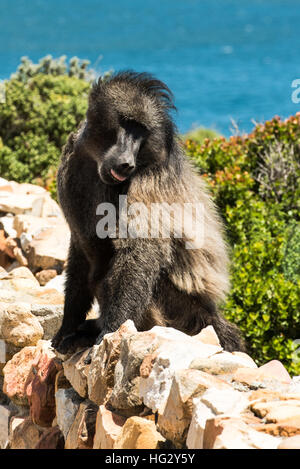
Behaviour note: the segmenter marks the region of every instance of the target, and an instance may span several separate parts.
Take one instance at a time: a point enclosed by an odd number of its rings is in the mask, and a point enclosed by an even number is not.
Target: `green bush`
[[[49,56],[36,65],[32,64],[28,59],[24,59],[16,74],[9,80],[5,82],[5,102],[0,105],[0,173],[2,177],[21,182],[31,182],[41,184],[52,190],[53,194],[56,195],[55,175],[62,147],[66,140],[69,133],[74,130],[85,116],[87,105],[87,97],[90,87],[91,74],[87,70],[87,61],[82,62],[74,57],[67,66],[64,58],[53,60]]]
[[[299,155],[300,135],[300,113],[283,122],[277,117],[263,125],[257,126],[253,133],[244,137],[232,137],[228,140],[221,138],[211,140],[207,139],[200,145],[190,140],[186,140],[186,149],[199,171],[206,179],[212,190],[216,202],[225,221],[232,259],[231,280],[232,286],[230,295],[224,307],[224,315],[239,326],[247,342],[248,351],[259,364],[272,359],[280,359],[292,374],[300,374],[300,363],[292,360],[292,355],[295,348],[293,341],[300,338],[300,159]]]
[[[219,133],[214,130],[202,127],[192,129],[182,136],[183,139],[186,140],[188,139],[193,141],[199,144],[202,144],[206,138],[211,139],[216,138],[221,136]]]

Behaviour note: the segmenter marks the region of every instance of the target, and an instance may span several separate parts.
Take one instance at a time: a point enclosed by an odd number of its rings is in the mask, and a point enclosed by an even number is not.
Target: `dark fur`
[[[59,200],[71,230],[71,242],[67,267],[66,294],[63,324],[52,342],[56,349],[63,353],[74,350],[78,345],[88,346],[101,341],[104,334],[116,330],[126,319],[132,319],[138,330],[147,330],[156,324],[172,326],[189,334],[196,334],[206,325],[213,325],[224,348],[230,351],[242,349],[238,329],[226,321],[217,311],[217,304],[224,299],[228,286],[226,247],[223,240],[221,223],[201,178],[191,169],[179,144],[169,111],[174,107],[171,92],[163,83],[146,74],[123,72],[95,84],[90,94],[87,119],[76,133],[71,134],[64,148],[58,175]],[[96,206],[102,202],[111,202],[118,206],[118,194],[127,194],[129,202],[142,202],[148,205],[153,202],[181,203],[199,201],[205,205],[205,242],[203,248],[196,250],[185,250],[184,240],[174,239],[99,239],[96,234],[96,225],[100,218],[96,214]],[[84,321],[95,297],[99,301],[101,316],[97,321]],[[115,168],[127,178],[123,183],[111,180],[111,168]]]

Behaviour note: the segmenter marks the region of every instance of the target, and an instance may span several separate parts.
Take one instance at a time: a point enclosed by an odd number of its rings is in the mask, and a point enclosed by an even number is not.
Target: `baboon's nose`
[[[133,158],[130,156],[124,155],[119,162],[119,163],[116,169],[122,173],[126,173],[127,174],[131,172],[135,167],[135,165],[134,158]]]
[[[122,163],[120,166],[120,169],[129,171],[130,170],[134,169],[135,165],[132,163],[124,162],[126,163]]]

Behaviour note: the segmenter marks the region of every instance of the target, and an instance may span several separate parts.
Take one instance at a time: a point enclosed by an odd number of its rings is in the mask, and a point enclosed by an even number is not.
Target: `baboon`
[[[156,325],[171,326],[190,335],[197,334],[204,326],[213,325],[222,345],[228,351],[243,349],[238,329],[224,319],[218,310],[219,303],[223,301],[228,290],[228,259],[222,224],[204,183],[186,158],[171,115],[174,106],[172,93],[165,84],[148,74],[125,71],[96,82],[91,89],[86,119],[75,132],[70,135],[63,151],[57,179],[59,200],[71,231],[71,238],[66,273],[64,316],[62,326],[51,342],[60,353],[72,352],[78,347],[99,344],[106,333],[114,331],[126,320],[132,319],[138,331],[147,330]],[[119,196],[127,196],[127,204],[142,203],[147,207],[160,203],[180,207],[184,204],[199,203],[203,208],[201,226],[204,236],[200,247],[193,249],[185,246],[189,235],[164,237],[115,236],[99,237],[96,231],[98,220],[97,207],[101,202],[111,203],[116,209],[117,219],[121,211],[119,207]],[[86,316],[95,298],[99,302],[100,316],[95,320],[86,320]],[[154,224],[164,226],[164,217],[154,220]]]

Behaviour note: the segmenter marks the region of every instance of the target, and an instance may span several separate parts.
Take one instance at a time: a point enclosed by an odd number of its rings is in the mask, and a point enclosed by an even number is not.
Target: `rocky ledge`
[[[64,297],[62,292],[63,272],[67,251],[69,232],[58,206],[43,189],[27,184],[18,184],[0,179],[0,448],[13,449],[125,449],[188,448],[193,449],[244,448],[271,449],[300,448],[300,377],[291,378],[280,361],[272,361],[260,367],[245,353],[224,351],[213,328],[209,326],[193,338],[171,328],[157,327],[145,332],[138,332],[131,320],[124,323],[118,331],[105,336],[101,344],[93,347],[91,365],[86,365],[84,360],[90,350],[81,350],[69,357],[56,356],[49,340],[57,330],[62,318]],[[98,311],[90,311],[91,318]]]
[[[213,328],[209,326],[192,338],[174,329],[157,326],[147,332],[138,332],[132,321],[126,321],[117,332],[106,335],[101,344],[93,347],[91,365],[83,363],[89,350],[81,350],[70,357],[58,358],[51,347],[50,341],[39,339],[36,345],[23,347],[4,365],[3,402],[0,408],[0,443],[4,448],[23,449],[143,449],[150,448],[231,449],[246,448],[269,449],[300,448],[300,377],[292,379],[279,361],[272,361],[259,368],[247,354],[239,352],[228,353],[222,349]]]

